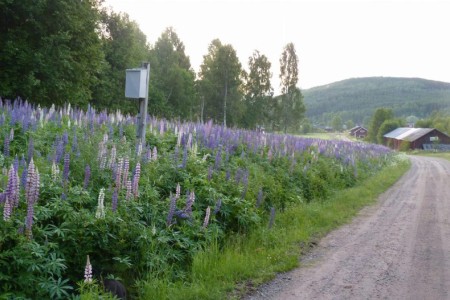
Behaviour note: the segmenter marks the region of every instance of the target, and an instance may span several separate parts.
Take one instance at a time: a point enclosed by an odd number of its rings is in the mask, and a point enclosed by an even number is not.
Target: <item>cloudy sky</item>
[[[209,45],[213,39],[218,38],[225,44],[231,44],[236,50],[242,65],[247,66],[249,57],[255,49],[266,55],[272,63],[272,84],[277,94],[279,90],[279,59],[284,46],[290,42],[294,42],[299,58],[299,86],[303,89],[326,84],[348,78],[372,76],[417,77],[435,80],[450,82],[450,1],[426,0],[418,1],[396,0],[356,0],[352,1],[333,0],[179,0],[105,0],[105,6],[111,6],[115,12],[125,12],[140,25],[141,30],[146,34],[149,41],[152,45],[167,27],[172,26],[185,45],[187,53],[190,57],[193,68],[197,72]]]

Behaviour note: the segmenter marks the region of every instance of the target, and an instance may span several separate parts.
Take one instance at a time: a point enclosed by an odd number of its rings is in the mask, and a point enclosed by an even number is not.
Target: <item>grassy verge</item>
[[[429,152],[421,151],[419,152],[414,152],[411,154],[417,155],[433,157],[437,157],[442,158],[449,160],[450,160],[450,152]]]
[[[277,272],[287,271],[298,266],[298,259],[302,252],[307,250],[310,244],[333,229],[351,220],[361,208],[376,201],[377,197],[399,179],[409,169],[409,163],[405,161],[397,165],[386,168],[369,179],[355,187],[337,193],[327,201],[292,206],[276,216],[274,226],[270,229],[266,227],[257,229],[250,234],[233,236],[221,250],[215,242],[194,257],[193,265],[188,283],[178,282],[172,284],[169,280],[151,279],[141,283],[142,299],[221,299],[228,298],[237,299],[249,289],[274,277]]]

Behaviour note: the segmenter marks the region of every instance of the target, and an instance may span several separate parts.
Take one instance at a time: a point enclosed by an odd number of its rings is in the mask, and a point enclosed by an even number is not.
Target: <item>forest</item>
[[[0,97],[13,100],[19,97],[32,103],[47,106],[54,104],[60,107],[66,103],[86,109],[90,106],[100,110],[114,111],[118,109],[126,113],[137,114],[137,102],[124,97],[125,70],[140,66],[143,61],[150,61],[151,69],[148,113],[158,117],[183,121],[212,121],[228,126],[254,129],[260,127],[287,132],[297,132],[305,112],[301,91],[298,87],[298,57],[292,42],[280,48],[280,76],[282,95],[273,97],[271,64],[265,55],[255,50],[248,59],[248,66],[244,68],[232,46],[215,39],[209,44],[198,73],[193,70],[183,42],[172,27],[167,28],[153,45],[149,44],[146,36],[135,21],[131,20],[127,14],[115,12],[102,6],[101,0],[76,1],[70,0],[26,0],[22,1],[0,0],[0,58]]]
[[[366,78],[353,78],[314,88],[303,91],[308,118],[315,124],[329,125],[336,116],[341,119],[343,123],[360,124],[368,125],[371,117],[377,109],[382,107],[392,109],[394,116],[401,118],[413,116],[420,119],[429,117],[433,112],[450,110],[450,83],[434,81],[417,78],[373,77]]]

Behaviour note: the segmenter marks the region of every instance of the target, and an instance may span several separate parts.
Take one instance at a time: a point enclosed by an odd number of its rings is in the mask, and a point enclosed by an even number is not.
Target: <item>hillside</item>
[[[305,90],[303,92],[308,117],[315,123],[328,124],[335,114],[339,114],[344,122],[351,120],[355,123],[366,123],[376,109],[380,107],[392,108],[397,117],[414,115],[420,118],[425,117],[434,111],[445,109],[450,109],[450,83],[434,81],[416,78],[372,77],[366,78],[357,78],[349,79]]]

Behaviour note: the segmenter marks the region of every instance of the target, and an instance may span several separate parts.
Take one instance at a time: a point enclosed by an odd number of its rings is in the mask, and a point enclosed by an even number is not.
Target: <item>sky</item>
[[[288,43],[293,42],[299,58],[299,88],[304,89],[324,85],[349,78],[377,76],[391,77],[416,77],[440,81],[450,82],[450,1],[426,0],[419,1],[395,0],[352,0],[258,0],[106,0],[104,5],[110,7],[116,12],[124,12],[139,24],[141,30],[145,33],[150,44],[154,44],[163,31],[168,27],[173,27],[180,39],[184,44],[186,53],[190,58],[193,69],[197,73],[212,40],[218,38],[224,44],[231,44],[236,51],[243,68],[247,68],[249,58],[255,49],[267,56],[272,65],[272,85],[276,94],[279,94],[279,60],[284,47]]]

